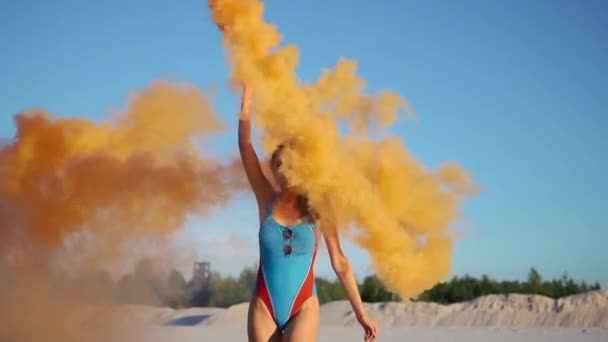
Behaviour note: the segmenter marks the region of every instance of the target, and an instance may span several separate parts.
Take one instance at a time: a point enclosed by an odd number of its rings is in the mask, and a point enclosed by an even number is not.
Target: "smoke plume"
[[[126,109],[101,124],[78,118],[57,118],[41,109],[34,109],[15,116],[16,138],[0,150],[0,280],[0,297],[5,315],[0,315],[0,336],[16,341],[82,341],[92,334],[104,341],[117,340],[117,335],[107,336],[113,329],[101,329],[105,334],[84,333],[80,315],[87,304],[110,304],[113,299],[107,289],[89,284],[82,287],[67,286],[64,279],[77,279],[105,269],[122,266],[137,254],[155,254],[159,257],[171,252],[164,246],[178,229],[182,228],[188,215],[204,214],[214,207],[221,206],[246,185],[239,160],[226,164],[204,157],[198,147],[214,134],[220,134],[226,127],[214,114],[207,97],[191,85],[155,82],[146,89],[132,94]]]
[[[214,21],[223,33],[223,42],[232,71],[231,78],[234,82],[244,82],[253,87],[255,122],[261,133],[261,147],[268,154],[280,143],[289,142],[290,148],[285,150],[283,171],[291,183],[306,192],[312,204],[326,220],[334,219],[341,230],[354,229],[356,242],[369,252],[372,265],[386,285],[404,298],[412,296],[446,278],[449,272],[453,242],[448,228],[459,216],[458,207],[466,196],[475,194],[477,188],[467,171],[455,163],[447,163],[436,170],[427,170],[413,158],[401,140],[388,134],[387,129],[397,121],[414,114],[404,97],[387,90],[372,94],[365,93],[365,80],[356,74],[357,64],[353,60],[341,59],[332,70],[325,70],[314,84],[299,80],[294,70],[298,63],[298,48],[294,45],[280,45],[282,38],[275,26],[264,22],[262,1],[255,0],[208,0]]]

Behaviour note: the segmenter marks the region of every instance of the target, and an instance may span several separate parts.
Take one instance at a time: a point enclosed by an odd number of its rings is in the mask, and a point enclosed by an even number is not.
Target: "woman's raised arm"
[[[241,106],[241,110],[239,114],[238,139],[239,149],[244,168],[258,204],[259,212],[261,217],[267,205],[271,199],[274,191],[270,183],[263,173],[256,153],[253,147],[251,139],[251,111],[252,89],[246,85],[243,88],[243,92]]]

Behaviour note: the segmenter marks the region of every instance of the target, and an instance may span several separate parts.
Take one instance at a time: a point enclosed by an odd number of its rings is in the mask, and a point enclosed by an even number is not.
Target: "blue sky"
[[[571,276],[608,285],[608,200],[606,139],[608,98],[608,5],[601,1],[458,1],[399,1],[321,0],[293,1],[266,0],[266,19],[278,26],[286,42],[298,44],[301,54],[298,75],[311,81],[342,57],[354,58],[359,64],[359,72],[368,82],[369,90],[392,89],[406,97],[418,114],[418,120],[400,123],[392,131],[402,137],[409,149],[423,165],[433,169],[445,161],[458,161],[483,187],[483,193],[462,207],[471,226],[454,251],[452,274],[490,275],[499,279],[524,278],[530,266],[535,266],[547,277],[560,277],[565,271]],[[0,137],[14,136],[13,115],[28,108],[43,107],[58,116],[83,116],[99,122],[110,108],[122,107],[130,91],[141,89],[154,80],[167,78],[192,82],[205,90],[220,86],[214,107],[231,128],[209,146],[211,154],[224,158],[236,155],[234,118],[238,102],[225,86],[228,73],[219,33],[210,20],[205,0],[111,0],[94,2],[26,0],[5,5],[0,13]],[[218,268],[233,273],[256,259],[255,201],[244,194],[206,220],[191,220],[181,236],[198,243],[200,258],[210,258]],[[346,250],[360,275],[368,271],[366,253],[349,244]],[[326,256],[321,256],[317,268],[320,275],[331,275]],[[240,251],[234,255],[230,249],[211,248],[224,242]]]

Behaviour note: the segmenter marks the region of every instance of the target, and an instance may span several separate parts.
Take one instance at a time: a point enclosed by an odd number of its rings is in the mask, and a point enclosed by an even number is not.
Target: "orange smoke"
[[[125,265],[131,257],[146,249],[160,258],[167,251],[163,246],[171,235],[184,225],[187,215],[203,214],[214,206],[221,206],[246,185],[238,159],[226,165],[209,158],[203,158],[197,146],[212,135],[222,132],[224,125],[214,114],[206,96],[190,85],[155,82],[148,88],[132,95],[126,109],[113,119],[97,124],[84,119],[62,119],[38,109],[15,116],[17,132],[15,141],[0,150],[0,279],[10,279],[0,283],[0,301],[7,316],[0,314],[0,335],[16,341],[79,341],[96,338],[101,341],[132,340],[122,335],[118,336],[115,327],[102,326],[99,332],[91,332],[89,324],[83,328],[78,313],[86,309],[86,304],[97,303],[108,304],[113,300],[108,288],[89,286],[81,288],[63,288],[60,274],[77,277],[93,274],[102,268]]]
[[[138,232],[172,232],[182,226],[188,213],[197,213],[229,199],[233,192],[242,186],[236,162],[231,165],[221,165],[213,160],[202,160],[193,139],[203,139],[222,131],[224,126],[214,115],[205,97],[192,87],[155,82],[146,90],[133,95],[125,114],[110,122],[95,124],[84,119],[54,119],[52,115],[41,110],[33,110],[15,117],[17,128],[16,142],[0,151],[0,197],[5,213],[0,220],[0,244],[11,245],[33,241],[54,246],[60,245],[67,233],[88,230],[102,234],[111,233],[118,236],[128,236]]]
[[[356,242],[370,253],[372,265],[386,285],[404,298],[410,297],[446,278],[449,272],[453,244],[448,229],[458,215],[458,208],[464,195],[473,195],[477,190],[466,171],[456,164],[446,164],[436,171],[425,170],[409,153],[401,140],[388,134],[385,129],[399,120],[401,111],[414,115],[404,98],[393,92],[384,91],[373,95],[364,93],[365,81],[356,74],[356,62],[341,59],[333,70],[325,70],[315,84],[302,83],[294,72],[298,62],[298,50],[294,45],[278,46],[282,39],[276,28],[263,20],[263,3],[257,0],[208,0],[214,20],[223,33],[224,43],[232,69],[231,79],[244,81],[255,89],[254,108],[256,124],[262,134],[262,149],[268,153],[283,141],[293,142],[293,148],[284,152],[284,171],[293,185],[300,186],[309,196],[312,204],[327,218],[335,218],[341,230],[354,226],[358,227]],[[347,124],[348,132],[342,135],[338,130],[338,124]],[[371,133],[384,139],[370,138]]]

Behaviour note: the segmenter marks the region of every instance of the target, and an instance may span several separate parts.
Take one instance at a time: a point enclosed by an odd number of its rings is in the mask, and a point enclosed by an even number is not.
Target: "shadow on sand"
[[[210,317],[210,315],[206,314],[202,314],[204,315],[195,315],[187,316],[172,320],[169,321],[164,324],[166,326],[193,326],[199,324],[204,321]]]

